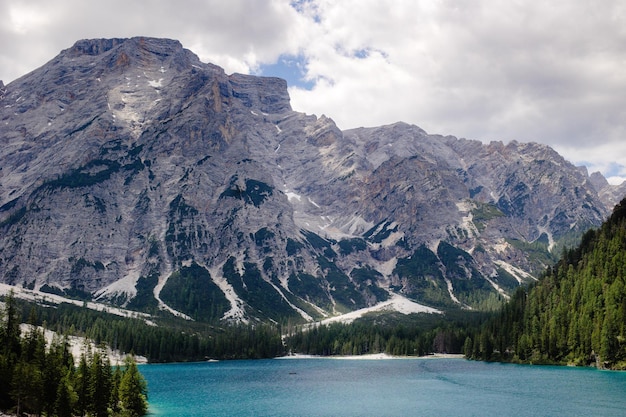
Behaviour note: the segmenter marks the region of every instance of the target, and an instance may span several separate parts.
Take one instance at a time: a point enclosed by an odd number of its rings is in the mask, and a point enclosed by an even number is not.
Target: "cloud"
[[[598,166],[604,166],[618,155],[610,151],[624,140],[624,122],[626,114],[626,72],[622,70],[626,57],[626,13],[621,1],[595,3],[571,1],[551,2],[507,2],[481,0],[477,1],[396,1],[389,3],[358,1],[319,1],[314,9],[318,33],[316,42],[307,47],[309,78],[320,80],[313,90],[291,89],[293,108],[331,115],[342,128],[379,125],[401,120],[417,124],[433,133],[449,134],[483,140],[511,140],[543,142],[568,152],[564,155],[575,162],[584,161],[589,149],[602,142],[603,153],[593,152]],[[372,51],[364,57],[354,52],[362,50]]]
[[[192,50],[204,60],[213,62],[229,71],[249,72],[263,62],[273,62],[284,52],[298,52],[298,37],[293,29],[301,18],[295,9],[284,1],[206,0],[187,0],[183,2],[174,2],[165,0],[139,1],[111,0],[94,7],[94,3],[80,0],[33,0],[28,2],[16,1],[3,1],[0,18],[0,62],[4,63],[2,75],[6,81],[10,81],[42,65],[63,49],[69,47],[77,40],[86,38],[147,36],[166,37],[180,40],[185,47]]]
[[[585,162],[608,172],[616,166],[626,166],[625,132],[626,108],[626,3],[619,0],[596,2],[565,0],[554,2],[505,2],[498,0],[298,0],[240,0],[132,1],[113,0],[96,5],[80,0],[3,0],[0,4],[0,77],[5,83],[37,67],[79,39],[101,37],[157,36],[178,39],[204,61],[222,66],[227,71],[291,77],[290,90],[294,110],[332,117],[342,129],[407,121],[432,132],[488,141],[501,140],[535,141],[551,145],[574,163]]]

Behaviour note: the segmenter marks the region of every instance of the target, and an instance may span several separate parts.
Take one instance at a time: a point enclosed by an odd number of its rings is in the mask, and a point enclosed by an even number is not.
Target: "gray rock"
[[[163,291],[170,295],[178,290],[167,285],[171,274],[193,263],[205,268],[231,304],[223,313],[225,319],[250,320],[310,319],[372,305],[396,291],[419,302],[443,308],[460,304],[480,309],[538,274],[558,253],[558,245],[573,242],[586,228],[599,225],[610,211],[598,194],[601,180],[571,165],[549,147],[532,143],[489,144],[428,134],[418,127],[401,123],[375,128],[340,131],[331,119],[292,111],[285,80],[226,73],[219,67],[203,63],[177,41],[149,38],[81,40],[42,67],[0,89],[0,275],[5,283],[99,298],[138,309],[163,308],[194,316],[189,307],[168,305],[160,298]]]

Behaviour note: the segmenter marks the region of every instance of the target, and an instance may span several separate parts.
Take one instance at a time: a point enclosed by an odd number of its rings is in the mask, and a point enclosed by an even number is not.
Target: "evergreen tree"
[[[120,409],[120,396],[119,398],[120,386],[121,380],[123,373],[120,367],[116,366],[113,372],[112,379],[111,401],[110,399],[111,408],[114,414],[120,414],[121,410]]]
[[[21,413],[40,414],[42,405],[43,389],[43,384],[40,368],[34,364],[23,361],[19,361],[16,365],[13,374],[10,395],[15,402],[18,416]]]
[[[73,359],[69,350],[67,339],[62,339],[58,337],[54,337],[46,355],[45,366],[43,370],[44,396],[44,409],[47,415],[53,415],[56,405],[60,387],[63,383],[71,385],[73,375],[72,371],[74,366]],[[62,382],[63,378],[67,379]]]
[[[82,354],[80,358],[75,381],[75,388],[77,396],[76,409],[77,413],[82,416],[86,414],[89,408],[91,403],[90,391],[91,381],[90,366],[88,362],[88,353],[91,357],[90,351]]]
[[[73,387],[72,382],[74,376],[71,370],[67,370],[66,374],[60,379],[57,389],[56,397],[54,405],[54,412],[57,417],[72,417],[78,400],[78,396]]]
[[[125,368],[120,381],[119,392],[120,407],[124,416],[131,417],[142,416],[146,414],[148,406],[147,401],[147,385],[145,380],[138,370],[135,360],[131,356],[127,356],[125,363]]]
[[[110,406],[112,379],[111,366],[109,359],[102,351],[96,350],[92,357],[89,369],[89,386],[88,384],[90,403],[88,409],[93,416],[98,417],[104,417],[108,416],[109,404]]]
[[[13,374],[16,364],[21,356],[20,325],[19,315],[17,305],[12,292],[5,298],[5,303],[4,314],[0,315],[2,322],[0,328],[0,408],[6,409],[13,405],[14,400],[10,394],[12,388]]]
[[[16,410],[18,415],[24,414],[66,417],[77,416],[103,417],[124,415],[129,416],[143,416],[147,410],[147,397],[146,384],[133,359],[128,357],[124,371],[117,367],[114,372],[108,357],[103,349],[92,350],[88,342],[76,369],[67,338],[55,337],[47,347],[43,329],[37,326],[38,318],[34,307],[31,310],[29,318],[30,327],[25,336],[21,337],[19,325],[21,315],[19,306],[10,294],[6,301],[4,310],[0,309],[0,383],[0,410]]]

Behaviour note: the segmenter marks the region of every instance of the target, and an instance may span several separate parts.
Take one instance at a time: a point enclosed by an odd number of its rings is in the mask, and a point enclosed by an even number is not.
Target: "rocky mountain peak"
[[[145,311],[162,309],[197,320],[308,320],[367,307],[399,295],[436,308],[462,307],[489,308],[549,264],[559,244],[567,244],[589,227],[601,224],[608,212],[588,176],[546,146],[530,143],[486,143],[430,134],[406,123],[341,131],[330,118],[293,112],[284,79],[225,73],[220,67],[202,62],[176,40],[139,38],[81,40],[40,68],[2,88],[0,116],[0,272],[3,282],[54,293],[99,299]]]
[[[606,178],[599,172],[594,172],[589,177],[590,182],[599,195],[599,197],[607,208],[613,208],[623,199],[626,194],[626,182],[622,182],[621,184],[617,185],[610,184]]]
[[[589,177],[590,181],[594,187],[598,190],[602,190],[610,185],[606,178],[599,172],[593,172]]]

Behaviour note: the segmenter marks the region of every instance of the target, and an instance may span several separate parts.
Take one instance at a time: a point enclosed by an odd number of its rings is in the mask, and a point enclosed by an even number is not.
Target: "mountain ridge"
[[[545,145],[493,142],[489,144],[428,134],[418,127],[401,122],[387,126],[341,131],[329,117],[301,114],[292,109],[284,79],[225,73],[220,67],[203,63],[177,41],[151,38],[81,40],[42,67],[5,86],[0,113],[0,229],[0,273],[4,283],[100,299],[145,311],[164,309],[195,319],[280,320],[289,317],[307,321],[375,305],[396,294],[435,308],[491,306],[546,265],[557,246],[576,239],[586,228],[599,225],[610,212],[595,188],[600,184]],[[184,295],[201,294],[205,303],[225,297],[211,313],[176,301]]]

